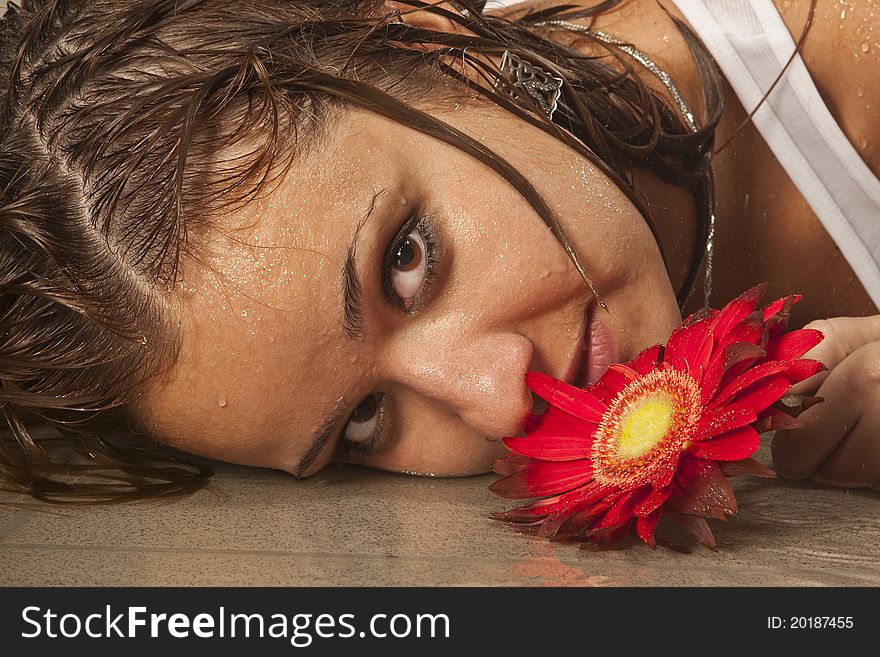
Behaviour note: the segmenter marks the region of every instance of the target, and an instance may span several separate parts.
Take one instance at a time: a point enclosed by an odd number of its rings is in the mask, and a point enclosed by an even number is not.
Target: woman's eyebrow
[[[363,337],[363,290],[355,263],[356,246],[361,230],[374,211],[379,197],[387,192],[389,188],[384,188],[372,196],[369,206],[356,227],[352,241],[348,247],[342,271],[343,293],[343,315],[342,326],[348,336],[354,340]],[[343,418],[345,411],[344,398],[340,398],[336,408],[320,424],[313,434],[309,446],[305,451],[294,471],[296,477],[301,477],[303,472],[311,466],[333,436],[336,428]]]
[[[342,327],[350,339],[357,340],[363,337],[363,294],[362,285],[358,276],[355,263],[355,249],[360,228],[360,224],[352,242],[349,246],[342,272],[343,290],[343,316]]]
[[[320,424],[313,434],[308,448],[306,449],[294,471],[294,477],[302,477],[302,473],[309,468],[324,449],[329,440],[333,437],[336,427],[343,418],[345,410],[345,405],[344,398],[340,398],[337,406],[331,414],[324,420]]]
[[[357,270],[355,262],[356,248],[360,232],[375,209],[377,199],[390,188],[384,188],[373,195],[368,208],[356,228],[352,241],[348,247],[344,264],[342,269],[343,309],[342,327],[351,340],[357,340],[363,337],[363,288]]]

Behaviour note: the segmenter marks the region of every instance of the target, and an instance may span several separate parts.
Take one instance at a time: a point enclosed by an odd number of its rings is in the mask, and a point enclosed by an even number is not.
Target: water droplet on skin
[[[864,91],[863,87],[859,86],[858,88],[857,86],[857,94],[859,98],[864,97],[865,92]]]
[[[865,53],[869,52],[870,48],[870,44],[866,41],[861,46],[861,50],[864,54]]]
[[[217,399],[217,403],[219,407],[226,407],[227,405],[227,399],[225,395],[222,395]]]
[[[859,147],[862,151],[866,149],[868,145],[868,141],[866,138],[862,138],[859,143]]]
[[[840,16],[841,20],[844,19],[845,19],[847,10],[845,7],[841,12]]]

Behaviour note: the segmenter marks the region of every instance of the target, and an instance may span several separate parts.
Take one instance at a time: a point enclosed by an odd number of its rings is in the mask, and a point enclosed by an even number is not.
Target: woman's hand
[[[809,478],[818,483],[846,487],[872,487],[880,490],[880,315],[864,317],[841,317],[814,321],[805,326],[822,332],[826,338],[803,357],[820,360],[829,369],[792,387],[791,394],[818,395],[826,400],[809,408],[797,417],[804,427],[776,432],[772,447],[774,466],[781,476],[792,478]]]

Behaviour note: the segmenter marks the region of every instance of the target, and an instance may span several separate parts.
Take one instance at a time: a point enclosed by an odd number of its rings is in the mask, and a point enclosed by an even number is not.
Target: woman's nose
[[[525,384],[525,374],[533,357],[534,347],[528,338],[515,333],[500,333],[467,334],[448,326],[440,324],[432,327],[422,327],[417,336],[404,334],[394,348],[391,376],[398,382],[456,414],[475,430],[490,439],[518,435],[532,410],[531,396]]]

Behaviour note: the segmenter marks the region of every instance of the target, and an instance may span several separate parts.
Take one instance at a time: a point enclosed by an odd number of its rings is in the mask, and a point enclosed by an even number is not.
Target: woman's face
[[[335,126],[328,143],[298,161],[272,194],[227,217],[198,244],[200,259],[186,262],[175,304],[183,348],[166,381],[143,396],[139,403],[156,430],[171,444],[190,452],[237,463],[278,468],[304,477],[335,461],[352,461],[388,470],[458,476],[486,471],[506,451],[499,438],[519,434],[533,404],[523,375],[536,370],[582,385],[597,377],[590,373],[588,319],[596,320],[612,341],[596,339],[598,365],[630,358],[647,345],[665,340],[681,318],[667,272],[646,223],[622,192],[593,166],[552,137],[495,107],[470,107],[432,113],[490,147],[524,173],[560,217],[610,313],[600,309],[566,254],[525,199],[493,170],[454,147],[372,113],[353,109]]]

